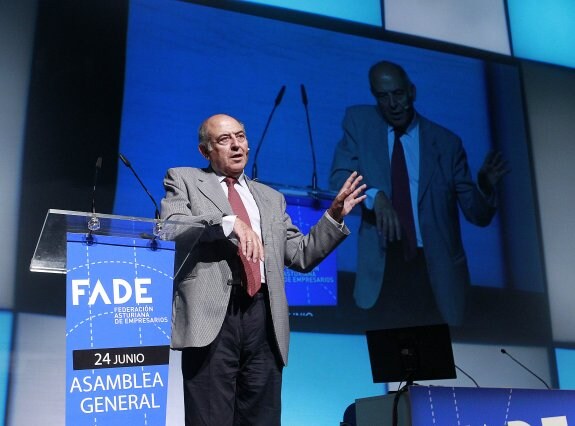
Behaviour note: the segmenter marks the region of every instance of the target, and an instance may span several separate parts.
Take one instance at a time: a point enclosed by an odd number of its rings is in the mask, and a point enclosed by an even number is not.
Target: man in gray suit
[[[199,132],[199,151],[210,162],[207,169],[183,167],[170,169],[164,181],[166,193],[162,203],[162,218],[176,221],[205,224],[205,229],[197,241],[197,232],[192,228],[176,237],[177,259],[183,266],[175,280],[171,347],[182,351],[182,367],[186,425],[257,425],[268,426],[280,424],[282,370],[288,359],[289,329],[288,308],[284,286],[284,266],[302,272],[310,271],[350,233],[342,221],[355,205],[364,200],[362,178],[354,172],[346,178],[332,204],[308,235],[304,235],[292,223],[286,211],[286,203],[282,194],[265,185],[248,179],[244,172],[248,157],[248,142],[243,124],[229,116],[220,114],[208,118],[201,126]],[[256,267],[259,291],[246,290],[249,268],[241,262],[252,262]],[[234,194],[238,195],[249,218],[241,220]]]
[[[342,184],[351,170],[356,170],[365,178],[367,200],[362,204],[362,220],[359,233],[359,244],[354,297],[358,307],[368,310],[374,325],[392,327],[411,326],[442,322],[458,326],[463,322],[465,290],[470,281],[468,268],[460,231],[458,205],[467,220],[479,226],[488,226],[496,211],[495,187],[508,170],[499,152],[488,154],[478,174],[478,184],[473,183],[461,139],[450,131],[418,114],[414,107],[417,89],[401,66],[384,60],[373,65],[369,72],[370,87],[377,105],[359,105],[348,108],[343,123],[343,137],[335,150],[330,179],[331,188],[335,188]],[[396,195],[391,189],[405,174],[398,171],[403,167],[406,172],[404,186],[396,186]],[[408,205],[400,212],[399,203]]]

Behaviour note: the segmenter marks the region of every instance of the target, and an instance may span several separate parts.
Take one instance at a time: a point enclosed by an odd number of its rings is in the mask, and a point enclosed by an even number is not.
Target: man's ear
[[[209,152],[205,146],[203,145],[198,145],[199,152],[200,152],[202,156],[209,160]]]

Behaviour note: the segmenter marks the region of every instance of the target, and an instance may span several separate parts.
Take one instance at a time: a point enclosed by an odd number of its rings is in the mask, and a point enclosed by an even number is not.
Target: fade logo
[[[567,417],[565,416],[558,416],[556,417],[549,417],[541,418],[541,426],[568,426]],[[526,422],[517,420],[518,421],[511,421],[506,424],[509,426],[535,426],[537,425],[532,425]]]
[[[88,289],[91,288],[89,279],[73,279],[71,283],[72,301],[73,305],[76,306],[85,301],[88,305],[95,305],[98,301],[107,305],[113,304],[119,305],[134,301],[138,304],[153,304],[152,297],[148,297],[148,289],[152,282],[151,278],[135,278],[133,284],[121,278],[112,278],[112,295],[108,294],[100,279],[97,280],[93,287],[90,295],[88,297]]]

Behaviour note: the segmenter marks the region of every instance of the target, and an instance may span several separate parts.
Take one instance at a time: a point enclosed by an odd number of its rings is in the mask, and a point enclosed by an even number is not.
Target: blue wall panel
[[[544,2],[536,0],[508,0],[508,7],[514,55],[520,58],[528,59],[556,64],[575,68],[575,3],[571,0],[548,0]]]
[[[0,311],[0,424],[3,424],[3,419],[5,418],[8,395],[8,380],[10,371],[11,359],[12,326],[13,318],[13,312],[5,311]]]

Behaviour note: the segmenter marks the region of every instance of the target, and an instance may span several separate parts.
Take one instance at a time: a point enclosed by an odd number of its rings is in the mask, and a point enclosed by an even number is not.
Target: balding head
[[[414,112],[413,104],[415,100],[416,91],[407,74],[402,67],[394,63],[387,61],[382,61],[373,65],[369,71],[369,78],[371,91],[376,100],[383,117],[388,124],[393,127],[405,130],[409,125],[413,118]]]
[[[226,176],[238,177],[242,172],[247,162],[249,149],[246,135],[244,125],[236,119],[226,114],[218,114],[210,117],[203,122],[198,131],[199,139],[199,149],[202,155],[208,159],[212,167],[216,172]]]
[[[369,76],[370,86],[373,92],[374,83],[375,83],[384,76],[392,76],[407,85],[411,84],[409,77],[404,69],[399,65],[392,62],[386,61],[380,61],[370,67]]]

